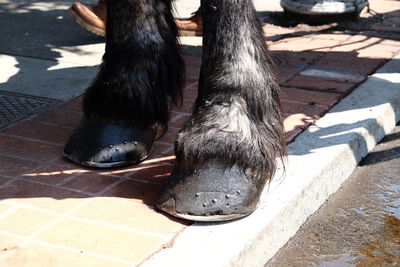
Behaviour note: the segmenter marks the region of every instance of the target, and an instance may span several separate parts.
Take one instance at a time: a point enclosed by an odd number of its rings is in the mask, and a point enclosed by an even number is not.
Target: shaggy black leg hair
[[[177,29],[171,11],[171,0],[107,0],[106,50],[98,74],[85,93],[83,104],[85,117],[65,148],[65,155],[72,160],[80,164],[99,167],[110,167],[140,162],[148,155],[152,142],[166,130],[169,116],[169,103],[174,102],[179,102],[184,78],[184,64],[177,39]]]
[[[258,203],[259,197],[266,182],[272,178],[276,168],[276,158],[282,158],[285,154],[285,146],[282,121],[283,121],[279,98],[279,88],[273,76],[273,64],[267,50],[260,20],[251,0],[202,0],[202,8],[204,25],[203,38],[203,59],[199,84],[199,93],[192,116],[178,136],[176,147],[177,164],[158,202],[159,208],[175,216],[193,220],[206,221],[228,220],[244,216],[252,212]]]

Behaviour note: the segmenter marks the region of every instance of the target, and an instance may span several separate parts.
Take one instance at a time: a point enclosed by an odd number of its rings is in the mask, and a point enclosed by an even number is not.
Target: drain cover
[[[49,99],[7,92],[0,91],[0,129],[4,128],[25,118],[39,111],[44,109],[57,102],[53,100]]]
[[[366,0],[281,0],[281,6],[287,11],[299,14],[310,15],[330,15],[335,14],[356,13],[360,13],[362,9],[366,6]]]

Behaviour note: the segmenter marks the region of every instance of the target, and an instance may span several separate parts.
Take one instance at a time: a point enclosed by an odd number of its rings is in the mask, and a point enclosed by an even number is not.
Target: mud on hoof
[[[225,162],[218,160],[209,160],[189,170],[183,166],[177,166],[173,171],[169,181],[165,186],[162,194],[157,203],[158,208],[176,217],[196,221],[222,221],[240,218],[250,214],[256,209],[260,196],[265,184],[265,180],[248,170],[244,171],[236,165],[230,166]]]
[[[101,120],[84,117],[81,121],[79,126],[74,132],[65,146],[63,155],[75,163],[86,166],[102,168],[106,168],[122,166],[139,163],[148,157],[152,144],[156,137],[156,130],[152,129],[139,127],[131,123],[114,124],[101,121]]]

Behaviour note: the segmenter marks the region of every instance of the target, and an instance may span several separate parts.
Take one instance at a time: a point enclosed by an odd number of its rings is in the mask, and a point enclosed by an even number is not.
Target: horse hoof
[[[156,130],[150,129],[142,128],[129,123],[114,124],[101,121],[97,119],[92,119],[84,117],[65,146],[63,155],[75,163],[86,166],[102,168],[107,168],[116,167],[139,163],[148,157],[151,147],[156,135]]]
[[[175,217],[196,221],[225,221],[240,218],[248,215],[256,209],[261,193],[265,184],[266,178],[257,178],[248,171],[244,171],[236,165],[231,166],[217,160],[210,160],[190,170],[183,167],[175,167],[167,184],[164,186],[162,194],[156,204],[159,209]]]

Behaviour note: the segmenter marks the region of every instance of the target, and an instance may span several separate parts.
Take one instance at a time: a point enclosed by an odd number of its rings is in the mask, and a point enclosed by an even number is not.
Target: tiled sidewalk
[[[46,111],[31,119],[0,132],[0,249],[0,266],[130,266],[139,264],[164,247],[170,246],[175,238],[190,223],[171,218],[154,210],[154,202],[173,165],[173,141],[180,128],[190,115],[190,108],[196,96],[200,58],[187,56],[187,79],[183,106],[172,111],[169,131],[155,144],[150,158],[139,165],[121,169],[101,170],[81,168],[61,158],[62,147],[81,117],[81,97]],[[400,1],[380,1],[385,3],[376,6],[377,11],[390,12],[388,19],[364,31],[326,30],[322,32],[308,32],[271,25],[264,26],[267,36],[274,41],[269,43],[272,54],[281,64],[279,81],[282,87],[282,101],[285,113],[285,127],[288,143],[314,120],[320,117],[368,76],[400,50]]]

